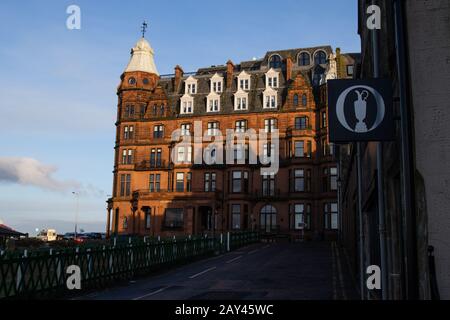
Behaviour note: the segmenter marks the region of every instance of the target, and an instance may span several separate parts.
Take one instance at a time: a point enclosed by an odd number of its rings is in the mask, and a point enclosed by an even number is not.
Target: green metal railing
[[[132,240],[125,244],[124,241],[116,242],[106,246],[67,248],[69,249],[25,252],[0,252],[0,298],[31,298],[60,296],[69,293],[66,283],[71,274],[66,272],[68,267],[74,265],[80,268],[82,290],[100,288],[117,281],[130,279],[136,276],[148,274],[155,271],[191,261],[200,257],[223,253],[258,241],[260,235],[256,232],[234,232],[210,237],[191,237],[180,239],[163,239],[147,238],[140,241]]]

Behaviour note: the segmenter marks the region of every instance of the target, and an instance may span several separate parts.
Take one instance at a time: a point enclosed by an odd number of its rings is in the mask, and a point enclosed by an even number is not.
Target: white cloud
[[[80,183],[76,181],[64,181],[56,179],[53,175],[57,170],[57,167],[44,164],[33,158],[21,157],[0,157],[0,182],[7,183],[13,183],[22,185],[33,186],[47,190],[64,192],[73,189],[80,189]]]

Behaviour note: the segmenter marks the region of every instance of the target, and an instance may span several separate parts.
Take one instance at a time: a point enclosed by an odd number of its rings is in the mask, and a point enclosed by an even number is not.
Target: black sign
[[[328,87],[329,141],[334,142],[373,141],[392,140],[394,135],[392,101],[392,93],[390,80],[382,79],[368,79],[366,80],[331,80],[327,81]]]

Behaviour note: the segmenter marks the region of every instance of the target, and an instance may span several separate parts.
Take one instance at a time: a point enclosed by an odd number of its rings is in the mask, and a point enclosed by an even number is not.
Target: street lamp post
[[[79,193],[77,192],[72,192],[72,194],[74,194],[76,198],[76,204],[75,221],[75,235],[74,239],[78,238],[77,237],[77,227],[78,219],[79,203]]]

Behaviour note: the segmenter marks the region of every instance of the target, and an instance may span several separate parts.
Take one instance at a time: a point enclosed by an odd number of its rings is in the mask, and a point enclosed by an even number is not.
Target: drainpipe
[[[383,142],[379,141],[377,144],[376,156],[377,168],[377,184],[378,206],[379,237],[380,255],[381,282],[382,300],[387,300],[388,285],[386,253],[386,241],[385,218],[384,189],[384,180],[383,151]],[[379,65],[379,44],[378,31],[374,28],[371,32],[373,73],[373,78],[379,78],[380,74],[379,73],[380,66]],[[373,0],[371,4],[374,4]]]
[[[361,300],[364,300],[365,296],[364,279],[364,247],[363,224],[362,203],[362,172],[361,163],[362,159],[361,150],[361,142],[356,142],[357,150],[357,176],[358,198],[358,211],[359,233],[359,245],[360,267],[360,290]]]
[[[394,0],[395,33],[396,51],[398,82],[399,89],[401,125],[401,151],[402,157],[401,161],[402,169],[402,183],[406,230],[406,262],[407,288],[406,299],[415,300],[419,298],[418,281],[416,230],[416,221],[414,174],[413,141],[411,107],[412,105],[409,100],[409,92],[407,75],[408,69],[406,64],[407,56],[405,49],[405,43],[406,43],[404,26],[405,22],[403,15],[404,5],[404,1],[398,0]]]

